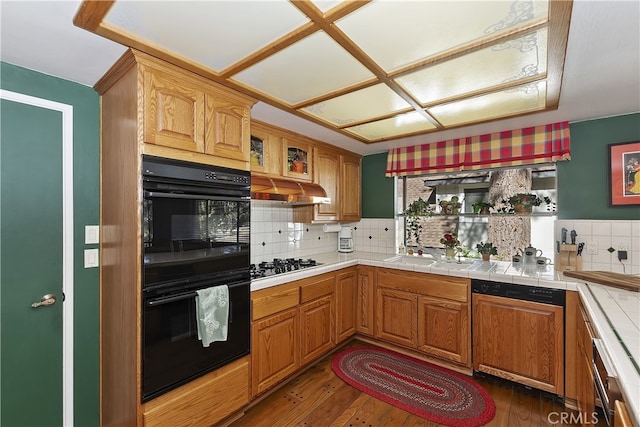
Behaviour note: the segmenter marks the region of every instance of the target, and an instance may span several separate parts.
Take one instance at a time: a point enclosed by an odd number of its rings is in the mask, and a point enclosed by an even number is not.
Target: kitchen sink
[[[388,262],[394,262],[404,264],[410,264],[428,266],[433,264],[436,262],[434,259],[425,257],[417,256],[396,256],[394,257],[388,258],[383,261]]]
[[[454,261],[450,262],[442,261],[435,262],[432,266],[434,268],[438,268],[452,270],[465,270],[474,265],[474,261],[463,260],[462,262]]]

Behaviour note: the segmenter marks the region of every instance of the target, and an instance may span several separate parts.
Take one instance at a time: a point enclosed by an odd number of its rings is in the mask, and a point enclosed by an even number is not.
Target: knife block
[[[557,271],[582,271],[582,257],[577,255],[577,244],[560,244],[560,252],[556,254],[555,261],[555,267]]]

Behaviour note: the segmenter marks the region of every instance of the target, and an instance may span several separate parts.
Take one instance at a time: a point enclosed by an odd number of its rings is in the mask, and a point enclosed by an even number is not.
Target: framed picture
[[[609,175],[610,206],[640,205],[640,141],[611,144],[608,145],[609,163]]]

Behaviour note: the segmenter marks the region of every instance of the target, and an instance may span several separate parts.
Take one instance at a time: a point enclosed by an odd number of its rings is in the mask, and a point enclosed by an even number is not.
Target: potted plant
[[[494,204],[492,203],[487,202],[483,201],[477,201],[472,204],[473,212],[475,214],[480,214],[485,215],[490,213],[489,209],[494,207]]]
[[[531,193],[518,193],[502,201],[504,203],[509,205],[510,207],[506,212],[514,212],[518,214],[528,213],[532,213],[533,206],[540,206],[543,202],[547,204],[551,204],[551,200],[549,197],[545,196],[541,198],[535,194]]]
[[[419,198],[408,205],[403,213],[406,219],[407,224],[406,228],[408,232],[413,239],[418,249],[420,245],[420,237],[422,230],[421,218],[425,217],[429,217],[433,215],[433,210],[429,205],[427,201],[421,198]]]
[[[481,242],[476,245],[477,252],[478,251],[482,256],[483,261],[489,261],[491,255],[497,255],[498,252],[496,247],[491,242],[483,243],[485,242]]]
[[[448,260],[454,260],[457,249],[460,245],[460,241],[457,238],[456,233],[451,233],[447,233],[440,239],[440,243],[444,244],[445,250],[445,255]]]

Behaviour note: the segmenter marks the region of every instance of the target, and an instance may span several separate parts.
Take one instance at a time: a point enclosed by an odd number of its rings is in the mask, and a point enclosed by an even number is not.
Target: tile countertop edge
[[[580,295],[582,301],[591,319],[596,332],[602,340],[605,348],[618,374],[619,379],[625,403],[630,414],[636,425],[640,425],[640,376],[630,360],[625,350],[617,338],[605,315],[589,289],[587,283],[583,282],[577,284],[577,289]]]

